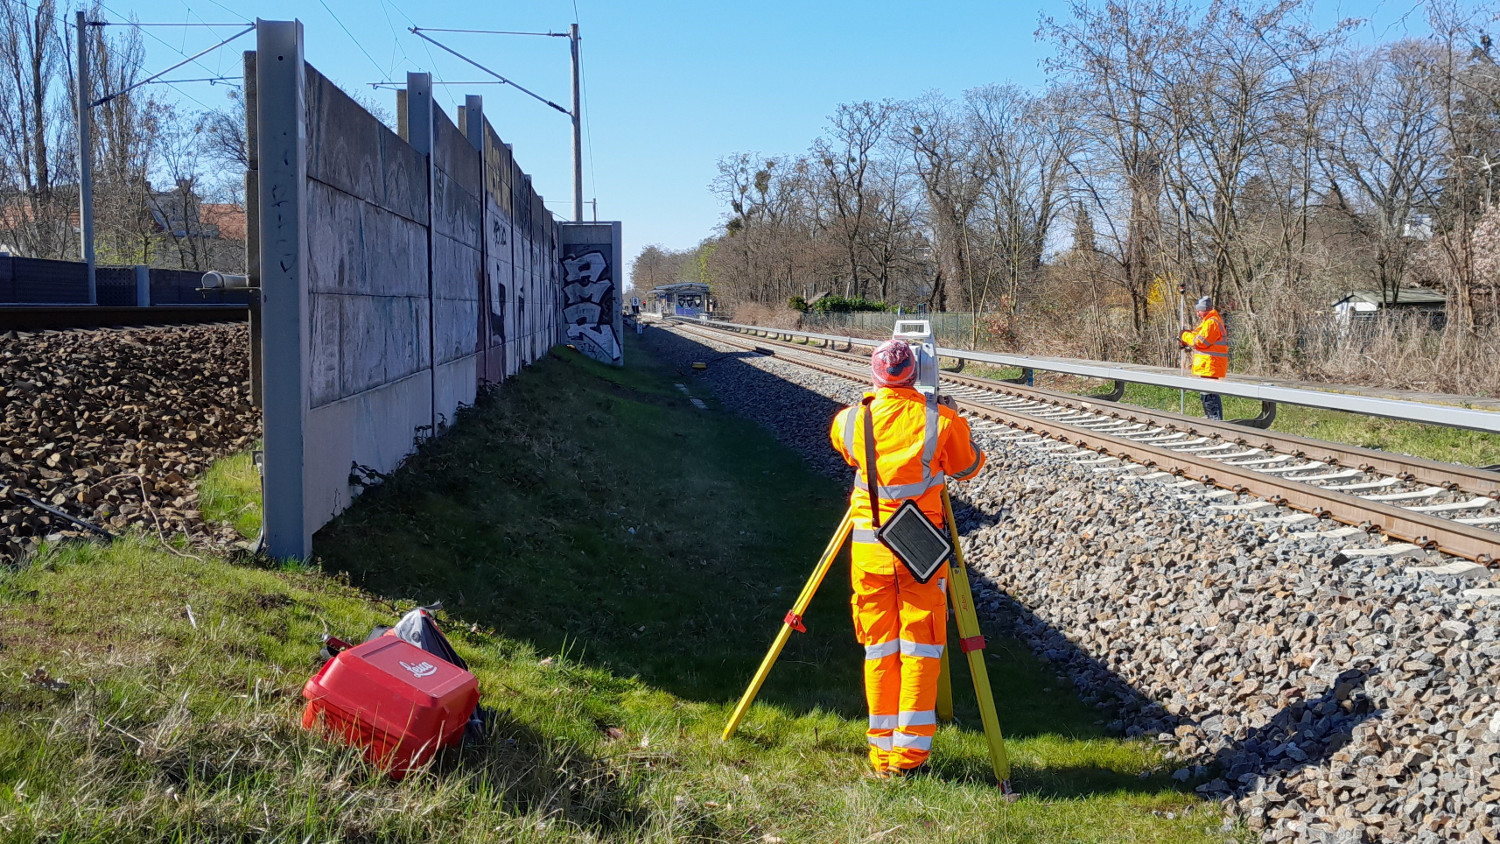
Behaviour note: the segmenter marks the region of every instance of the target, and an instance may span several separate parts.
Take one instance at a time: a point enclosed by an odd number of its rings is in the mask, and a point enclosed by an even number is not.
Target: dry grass
[[[733,320],[745,324],[792,330],[797,330],[801,324],[801,313],[789,308],[776,308],[753,302],[742,302],[735,305],[733,311]]]
[[[1500,396],[1500,341],[1492,334],[1470,335],[1433,329],[1426,318],[1412,315],[1384,315],[1343,325],[1327,317],[1308,317],[1292,323],[1282,334],[1286,337],[1259,354],[1250,343],[1236,344],[1236,351],[1247,351],[1242,370],[1252,374],[1283,375],[1304,380],[1477,396]]]

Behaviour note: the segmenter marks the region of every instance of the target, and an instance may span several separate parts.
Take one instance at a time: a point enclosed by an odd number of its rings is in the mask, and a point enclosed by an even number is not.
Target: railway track
[[[1500,473],[1163,412],[1120,406],[1109,400],[1061,393],[944,371],[943,388],[968,415],[1008,429],[1010,441],[1071,452],[1098,472],[1127,471],[1140,466],[1152,477],[1180,476],[1179,485],[1217,487],[1207,494],[1220,511],[1261,514],[1263,520],[1292,529],[1311,529],[1324,519],[1345,525],[1319,534],[1336,538],[1379,533],[1397,544],[1375,549],[1349,548],[1345,554],[1400,556],[1434,550],[1458,559],[1441,567],[1443,574],[1477,573],[1500,562]],[[868,382],[868,364],[864,356],[677,322],[672,329],[734,347],[774,354],[778,359],[864,384]]]
[[[204,304],[196,305],[137,307],[84,306],[0,306],[0,332],[83,329],[111,327],[138,327],[244,321],[248,319],[249,307],[242,304]]]

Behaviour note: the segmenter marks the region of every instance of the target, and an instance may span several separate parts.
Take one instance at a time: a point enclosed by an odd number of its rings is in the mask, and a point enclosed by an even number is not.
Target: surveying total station
[[[969,664],[994,775],[1005,794],[1011,795],[1010,768],[983,657],[984,639],[980,631],[951,501],[945,484],[942,495],[944,519],[948,529],[946,538],[931,524],[911,500],[906,501],[879,531],[880,539],[923,583],[946,564],[948,568],[948,593],[959,634],[958,643]],[[753,679],[733,711],[721,737],[726,741],[733,736],[793,631],[806,632],[801,620],[832,564],[851,535],[853,508],[847,511],[773,641]],[[910,344],[918,363],[916,387],[931,402],[938,402],[939,370],[937,348],[929,321],[921,320],[897,320],[892,337]],[[953,695],[947,647],[943,651],[936,710],[939,720],[953,720]]]

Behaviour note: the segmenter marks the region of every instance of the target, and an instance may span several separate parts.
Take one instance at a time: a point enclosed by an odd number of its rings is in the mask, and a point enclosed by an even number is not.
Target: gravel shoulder
[[[1163,742],[1182,763],[1176,775],[1241,817],[1267,841],[1500,842],[1500,608],[1462,597],[1470,583],[1453,578],[1409,574],[1404,561],[1380,556],[1347,558],[1338,539],[1302,538],[1250,515],[1211,511],[1205,491],[1093,468],[1048,451],[1011,442],[1004,428],[976,434],[991,459],[981,478],[955,487],[958,515],[975,578],[976,600],[988,624],[1005,626],[1066,675],[1115,730]],[[863,392],[851,383],[766,357],[732,353],[730,348],[651,327],[647,340],[727,409],[756,420],[830,476],[847,482],[851,474],[826,444],[832,413]],[[692,361],[709,361],[706,372],[691,376]]]

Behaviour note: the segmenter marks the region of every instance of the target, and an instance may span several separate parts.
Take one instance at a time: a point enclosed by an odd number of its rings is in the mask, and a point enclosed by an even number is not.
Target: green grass
[[[197,482],[200,510],[206,520],[217,522],[228,522],[246,539],[254,538],[261,530],[260,479],[251,452],[244,452],[216,461]]]
[[[719,742],[719,732],[842,510],[844,493],[750,423],[714,410],[696,411],[672,384],[692,377],[665,369],[632,344],[626,370],[603,368],[562,349],[504,386],[316,537],[313,565],[280,567],[177,556],[135,537],[110,546],[51,546],[29,567],[0,577],[0,841],[264,840],[269,841],[823,841],[1224,842],[1218,804],[1198,800],[1166,775],[1174,766],[1149,742],[1107,736],[1087,708],[1016,640],[993,635],[987,657],[1021,800],[1008,804],[993,786],[966,670],[956,665],[957,723],[938,730],[934,775],[904,782],[866,779],[859,649],[854,643],[842,563],[829,578],[734,741]],[[393,784],[353,754],[299,729],[300,695],[322,632],[356,638],[414,605],[442,599],[440,621],[473,667],[499,727],[484,743],[440,756],[431,769]],[[223,512],[241,512],[228,494]]]
[[[1419,423],[1283,404],[1279,404],[1271,430],[1296,435],[1468,466],[1500,465],[1500,435]],[[1203,417],[1199,394],[1189,391],[1184,398],[1178,390],[1142,384],[1128,384],[1120,404],[1177,413],[1183,405],[1187,416]],[[1082,395],[1101,392],[1109,386],[1100,381],[1038,372],[1035,383],[1039,387]],[[1223,396],[1224,414],[1227,419],[1255,418],[1261,413],[1259,401],[1230,396]],[[966,368],[966,372],[982,377],[1016,378],[1021,375],[1018,369]]]

